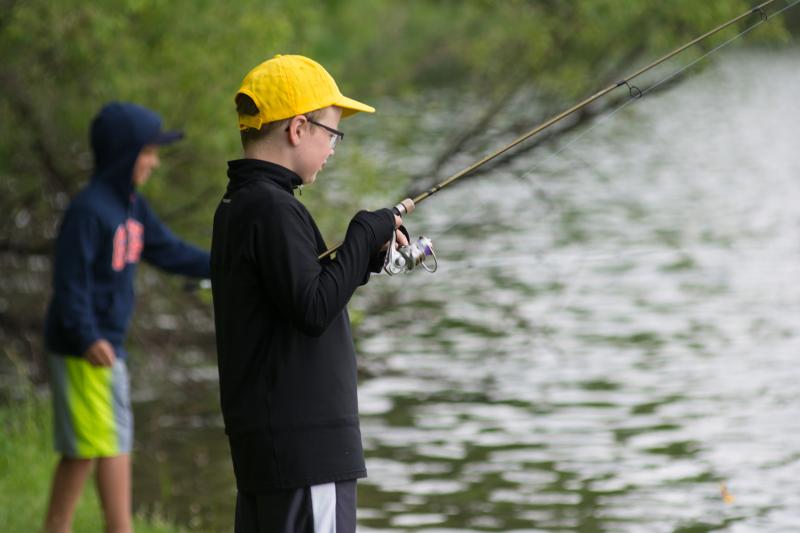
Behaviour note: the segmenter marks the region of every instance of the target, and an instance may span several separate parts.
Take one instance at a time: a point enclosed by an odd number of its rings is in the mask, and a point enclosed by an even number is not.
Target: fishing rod
[[[632,98],[642,98],[643,92],[630,82],[695,45],[752,15],[759,14],[762,20],[758,24],[765,22],[770,18],[764,9],[777,0],[767,0],[744,13],[722,24],[672,51],[646,66],[601,90],[566,110],[552,117],[498,150],[488,155],[416,196],[412,200],[415,206],[494,159],[539,133],[586,107],[619,87],[626,86]],[[395,250],[395,232],[392,237],[387,253],[384,269],[390,275],[411,271],[417,266],[421,266],[429,272],[435,272],[437,263],[431,240],[423,236],[414,242]],[[401,216],[410,212],[406,200],[396,205],[393,210],[396,215]],[[318,256],[320,260],[330,256],[340,248],[343,243],[339,243]],[[429,257],[433,263],[428,263]]]

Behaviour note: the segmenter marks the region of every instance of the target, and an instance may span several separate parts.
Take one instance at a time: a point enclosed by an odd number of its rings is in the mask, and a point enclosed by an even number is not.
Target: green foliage
[[[276,53],[301,53],[319,60],[334,75],[344,93],[377,105],[379,113],[343,123],[349,137],[317,183],[302,195],[331,244],[344,234],[345,225],[356,209],[386,207],[399,199],[412,171],[394,160],[430,159],[469,123],[512,93],[529,102],[562,105],[588,95],[750,7],[745,0],[647,2],[640,0],[409,0],[402,2],[383,0],[241,0],[235,3],[204,0],[0,0],[0,264],[5,276],[0,295],[0,333],[27,327],[21,346],[39,337],[49,274],[38,259],[49,255],[57,223],[70,197],[89,177],[93,163],[88,144],[88,124],[104,101],[132,100],[160,111],[169,127],[183,127],[188,138],[162,153],[163,165],[143,191],[163,218],[183,237],[208,247],[213,212],[226,184],[226,161],[241,155],[232,97],[247,70]],[[55,458],[51,452],[47,408],[29,394],[14,408],[0,407],[0,500],[15,504],[0,506],[0,523],[4,531],[34,531],[40,522]],[[171,313],[187,313],[187,307],[208,308],[208,298],[180,297],[178,283],[140,283],[141,296],[169,300]],[[86,490],[74,530],[97,530],[100,518],[95,494]],[[782,18],[776,18],[748,36],[751,42],[781,43],[789,39]],[[675,61],[673,69],[758,20],[755,16]],[[791,11],[790,28],[800,29],[800,8]],[[168,527],[139,524],[136,531],[170,531]],[[446,122],[426,122],[428,113],[452,117]]]
[[[307,0],[241,1],[234,4],[207,1],[159,0],[40,1],[11,2],[0,24],[0,47],[2,51],[0,168],[5,219],[0,221],[3,233],[24,242],[47,241],[66,200],[85,180],[93,165],[86,141],[88,122],[103,102],[114,99],[138,101],[164,113],[167,124],[184,127],[189,138],[168,153],[160,176],[145,191],[167,217],[177,223],[181,232],[198,242],[208,244],[211,213],[225,184],[225,160],[236,157],[239,150],[231,97],[246,71],[277,52],[303,53],[319,59],[340,80],[343,90],[363,98],[396,97],[445,86],[489,97],[502,93],[507,84],[535,83],[544,93],[572,99],[600,86],[635,61],[648,59],[747,9],[749,4],[741,0],[719,0],[701,3],[683,0],[666,3],[612,0],[569,2],[510,0],[504,2],[411,0],[405,3],[365,0],[314,2]],[[778,19],[761,36],[785,37]],[[345,187],[348,193],[372,192],[355,179]],[[354,172],[364,170],[366,156],[352,159]],[[15,221],[14,215],[25,209],[31,215]]]
[[[232,97],[246,71],[276,53],[302,53],[318,59],[335,75],[344,93],[377,105],[379,113],[345,122],[348,139],[318,183],[303,196],[330,242],[338,239],[354,210],[391,205],[398,200],[413,171],[396,165],[393,155],[413,152],[416,159],[431,159],[448,146],[447,137],[463,131],[465,125],[513,94],[531,102],[568,103],[587,95],[750,7],[746,0],[648,2],[629,0],[585,0],[565,2],[550,0],[409,0],[401,3],[384,0],[243,0],[233,3],[204,0],[0,0],[0,213],[0,265],[30,274],[25,258],[33,255],[48,256],[58,221],[71,195],[89,178],[93,163],[87,137],[88,123],[103,103],[114,99],[135,101],[163,113],[167,126],[184,128],[188,139],[164,151],[162,167],[143,191],[175,232],[202,246],[209,246],[212,214],[226,185],[226,161],[241,156]],[[751,38],[776,42],[788,38],[780,18],[774,18]],[[32,315],[41,314],[42,290],[35,288],[25,297],[10,297],[16,306],[29,301]],[[444,111],[459,119],[432,127],[424,122],[426,113]]]

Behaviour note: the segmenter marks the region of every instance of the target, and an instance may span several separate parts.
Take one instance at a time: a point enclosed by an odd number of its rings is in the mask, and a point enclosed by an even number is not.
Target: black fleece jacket
[[[371,268],[380,268],[380,246],[391,238],[395,220],[389,209],[356,214],[334,259],[319,260],[317,256],[327,248],[311,215],[293,195],[293,189],[302,183],[298,175],[286,168],[264,161],[243,159],[229,162],[229,186],[215,213],[211,257],[211,275],[214,304],[222,413],[230,441],[238,490],[254,491],[305,486],[366,476],[358,417],[356,359],[346,305],[358,286],[367,282]]]

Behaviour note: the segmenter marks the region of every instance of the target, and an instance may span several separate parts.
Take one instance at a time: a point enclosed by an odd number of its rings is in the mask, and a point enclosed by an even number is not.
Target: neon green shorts
[[[130,453],[132,445],[133,427],[133,418],[130,405],[129,378],[125,361],[118,358],[112,367],[100,367],[92,365],[85,358],[50,354],[48,359],[53,403],[55,450],[66,457],[83,458],[110,457]]]

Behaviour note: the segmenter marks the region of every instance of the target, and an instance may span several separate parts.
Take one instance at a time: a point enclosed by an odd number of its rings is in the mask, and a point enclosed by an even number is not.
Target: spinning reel
[[[415,267],[420,266],[427,271],[431,273],[435,272],[439,266],[436,258],[431,240],[425,236],[420,236],[417,241],[395,249],[396,239],[396,233],[393,234],[384,264],[384,270],[388,275],[393,275],[412,271]],[[429,257],[432,261],[432,264],[428,261]]]
[[[431,240],[424,236],[420,236],[416,242],[411,242],[407,245],[396,248],[396,231],[393,231],[391,240],[386,255],[383,269],[389,276],[411,271],[418,266],[431,273],[435,272],[438,267],[438,263]],[[394,207],[395,214],[400,216],[406,213],[406,207],[401,203]]]

